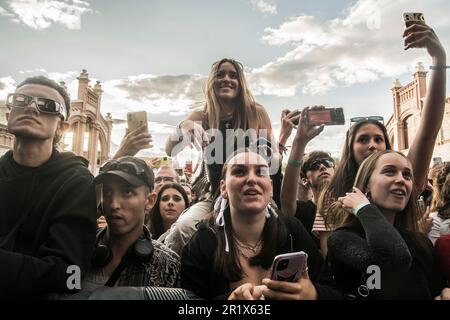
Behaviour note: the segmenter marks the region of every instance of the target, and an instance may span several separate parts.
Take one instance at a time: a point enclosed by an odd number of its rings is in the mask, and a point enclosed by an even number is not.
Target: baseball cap
[[[118,159],[108,161],[101,167],[99,173],[94,180],[95,184],[102,183],[107,175],[114,175],[119,177],[123,179],[133,186],[136,187],[146,185],[153,191],[155,181],[154,174],[151,169],[144,160],[134,157],[130,156],[126,156]]]

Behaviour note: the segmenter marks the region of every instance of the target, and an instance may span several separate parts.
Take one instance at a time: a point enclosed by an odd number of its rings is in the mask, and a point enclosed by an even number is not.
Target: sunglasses
[[[144,181],[146,181],[145,169],[140,167],[135,163],[127,161],[121,161],[121,162],[114,160],[110,160],[110,161],[100,168],[99,172],[101,173],[116,170],[121,171],[126,173],[140,177],[143,177]]]
[[[51,99],[38,97],[33,97],[28,95],[17,93],[12,94],[8,94],[6,102],[6,106],[10,108],[24,108],[29,106],[34,101],[36,105],[38,110],[43,113],[61,116],[65,120],[67,115],[66,108],[60,103]]]
[[[356,123],[364,121],[376,121],[381,122],[384,126],[384,118],[381,116],[370,116],[368,117],[354,117],[350,119],[350,126],[352,126],[352,123]]]
[[[305,172],[310,171],[315,171],[319,169],[321,165],[325,166],[327,168],[334,168],[334,161],[333,161],[329,159],[317,159],[310,163],[305,166]]]

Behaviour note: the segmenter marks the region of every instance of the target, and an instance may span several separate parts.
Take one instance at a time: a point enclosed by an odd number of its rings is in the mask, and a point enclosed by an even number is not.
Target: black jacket
[[[213,259],[217,244],[217,240],[212,230],[201,224],[198,230],[184,248],[182,253],[181,264],[181,283],[182,288],[189,290],[204,299],[226,299],[232,290],[229,285],[229,280],[223,275],[215,271],[213,265]],[[319,299],[342,299],[341,292],[335,289],[328,273],[326,265],[322,257],[314,243],[301,223],[296,219],[292,217],[284,217],[283,220],[287,228],[288,236],[284,244],[280,245],[280,250],[276,254],[292,252],[303,251],[308,254],[308,272],[311,280],[314,284],[318,293]]]
[[[82,274],[89,261],[95,240],[96,222],[96,204],[93,177],[87,168],[88,162],[84,158],[76,156],[72,153],[61,153],[54,151],[48,161],[39,167],[33,168],[21,166],[13,160],[11,150],[0,158],[0,299],[11,298],[43,298],[48,293],[68,292],[66,281],[70,275],[66,272],[69,265],[80,266]]]
[[[349,297],[359,299],[381,300],[404,299],[431,299],[440,294],[445,285],[442,275],[435,258],[431,241],[424,236],[410,231],[396,228],[387,220],[375,205],[371,204],[364,207],[358,212],[358,217],[348,225],[333,232],[328,240],[328,260],[334,277],[337,283]],[[373,286],[375,272],[367,269],[370,265],[379,267],[380,287]],[[367,285],[368,281],[371,285]]]

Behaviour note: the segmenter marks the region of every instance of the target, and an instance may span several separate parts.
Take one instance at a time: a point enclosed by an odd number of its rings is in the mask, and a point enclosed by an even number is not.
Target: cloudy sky
[[[72,96],[76,97],[76,77],[82,69],[87,69],[91,79],[101,81],[104,91],[102,113],[110,112],[115,119],[125,119],[127,111],[147,110],[155,145],[151,152],[157,154],[162,152],[165,137],[180,120],[184,118],[192,107],[203,105],[202,89],[212,63],[224,57],[232,57],[242,62],[246,70],[246,76],[256,100],[264,106],[272,119],[275,131],[279,133],[281,109],[320,104],[331,107],[343,107],[347,118],[363,115],[382,115],[387,120],[392,111],[391,84],[398,77],[403,85],[409,82],[415,65],[420,60],[427,67],[431,62],[425,51],[418,49],[403,51],[403,28],[402,13],[406,11],[423,12],[426,20],[436,31],[448,51],[450,40],[450,21],[446,13],[450,12],[450,0],[361,0],[357,1],[234,0],[226,1],[188,0],[0,0],[0,38],[2,42],[0,53],[0,101],[19,82],[30,75],[43,74],[68,84]],[[330,150],[335,156],[339,153],[348,124],[344,126],[328,127],[308,148]],[[119,144],[124,131],[124,124],[117,124],[113,133],[113,142]]]

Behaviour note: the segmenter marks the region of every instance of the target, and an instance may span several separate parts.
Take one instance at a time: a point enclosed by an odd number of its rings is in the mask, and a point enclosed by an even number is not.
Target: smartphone
[[[143,111],[139,111],[137,112],[128,112],[127,115],[127,120],[128,128],[130,132],[134,131],[144,124],[147,125],[147,112]]]
[[[442,163],[442,158],[440,157],[436,157],[434,158],[433,159],[433,166],[435,166],[442,165],[443,161]]]
[[[405,23],[406,27],[408,27],[415,22],[419,21],[425,23],[425,21],[423,13],[419,13],[405,12],[407,13],[403,13],[403,19]]]
[[[290,113],[291,111],[288,109],[284,109],[282,112],[283,117]],[[302,112],[298,110],[294,110],[293,117],[298,115]],[[298,125],[300,119],[296,119],[291,122],[295,125]]]
[[[327,108],[322,110],[308,110],[307,115],[307,120],[309,125],[315,126],[324,124],[325,125],[344,125],[345,123],[343,108]]]
[[[277,255],[274,259],[272,266],[271,277],[272,280],[282,281],[295,282],[300,278],[301,274],[306,268],[307,254],[301,250],[300,252],[296,252]]]

